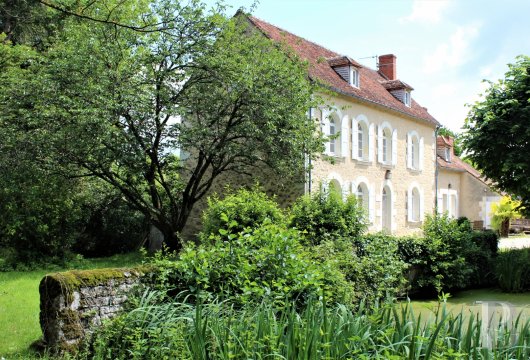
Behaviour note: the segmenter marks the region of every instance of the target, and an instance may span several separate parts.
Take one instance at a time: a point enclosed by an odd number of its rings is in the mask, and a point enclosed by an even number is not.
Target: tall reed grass
[[[409,305],[390,304],[371,307],[360,306],[356,312],[342,305],[330,307],[321,302],[311,302],[301,313],[293,308],[276,309],[266,302],[254,308],[235,309],[223,303],[203,304],[195,306],[182,302],[158,304],[156,294],[146,292],[140,302],[140,306],[117,319],[97,333],[81,357],[87,359],[191,359],[195,360],[218,359],[290,359],[294,360],[351,359],[530,359],[530,321],[520,316],[512,321],[499,321],[493,328],[487,329],[478,315],[472,314],[450,315],[442,304],[429,319],[416,317]]]

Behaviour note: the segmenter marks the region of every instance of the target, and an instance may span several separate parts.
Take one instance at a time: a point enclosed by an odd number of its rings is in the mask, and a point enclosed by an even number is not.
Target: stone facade
[[[121,311],[130,294],[141,282],[142,278],[146,272],[145,269],[98,269],[86,271],[73,271],[61,273],[49,274],[43,278],[39,286],[40,296],[40,322],[45,344],[54,352],[75,351],[94,326],[99,326],[105,320],[113,317]]]
[[[369,106],[365,103],[354,101],[350,98],[337,96],[327,100],[336,110],[327,111],[330,116],[336,116],[342,122],[340,139],[335,140],[341,143],[341,154],[321,157],[318,161],[314,162],[311,176],[313,189],[334,180],[338,182],[345,195],[357,192],[357,186],[362,183],[366,185],[369,195],[366,210],[373,213],[370,217],[370,231],[379,231],[383,229],[383,197],[382,192],[384,187],[390,190],[391,204],[391,219],[389,232],[398,235],[405,235],[421,231],[423,213],[433,213],[435,200],[435,128],[433,124],[390,111],[386,111],[376,106]],[[352,119],[365,119],[369,125],[374,125],[367,130],[372,132],[373,141],[369,145],[373,154],[370,160],[356,160],[352,154],[353,141],[352,136]],[[380,163],[378,152],[381,148],[378,143],[377,129],[386,123],[396,132],[396,160],[387,164]],[[423,141],[421,170],[409,168],[407,162],[408,150],[407,135],[414,131]],[[422,213],[418,219],[411,219],[408,212],[411,185],[417,187],[421,193],[420,198]],[[319,123],[324,123],[323,115],[326,111],[316,108],[314,116]]]

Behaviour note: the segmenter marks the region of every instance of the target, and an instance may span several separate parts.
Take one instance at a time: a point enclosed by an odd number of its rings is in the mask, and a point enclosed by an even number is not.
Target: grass
[[[40,281],[46,273],[76,269],[85,269],[132,266],[141,263],[141,254],[131,253],[133,254],[117,255],[109,258],[91,259],[77,259],[64,268],[52,267],[45,269],[30,271],[17,271],[0,273],[0,335],[0,356],[7,360],[15,358],[20,359],[28,359],[35,356],[29,348],[31,343],[39,339],[42,335],[39,322],[39,294],[38,287]]]

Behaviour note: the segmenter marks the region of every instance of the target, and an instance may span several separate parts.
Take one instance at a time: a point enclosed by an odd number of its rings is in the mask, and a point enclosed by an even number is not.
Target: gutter
[[[434,141],[435,141],[434,151],[435,163],[435,209],[434,207],[435,212],[434,215],[438,215],[438,183],[439,167],[438,163],[437,146],[437,140],[438,132],[441,127],[441,125],[437,125],[435,131]]]

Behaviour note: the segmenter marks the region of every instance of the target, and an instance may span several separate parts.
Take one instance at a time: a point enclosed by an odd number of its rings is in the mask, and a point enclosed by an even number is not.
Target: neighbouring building
[[[454,154],[454,140],[450,137],[438,136],[437,141],[437,161],[438,169],[437,186],[438,190],[437,195],[438,213],[446,212],[453,217],[466,217],[472,222],[476,228],[491,228],[491,220],[492,204],[499,202],[501,198],[500,194],[491,189],[491,185],[482,175],[480,172]]]

